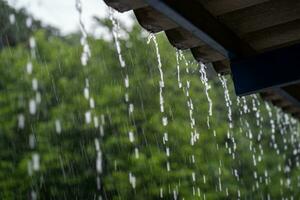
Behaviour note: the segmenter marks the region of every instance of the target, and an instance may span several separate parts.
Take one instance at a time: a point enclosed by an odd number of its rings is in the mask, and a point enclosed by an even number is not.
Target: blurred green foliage
[[[26,13],[25,9],[16,10],[16,9],[9,6],[5,0],[0,0],[0,49],[6,46],[14,46],[21,42],[26,42],[32,32],[33,31],[42,28],[48,33],[46,34],[58,35],[59,31],[55,28],[48,26],[43,26],[39,20],[34,19]],[[29,30],[28,26],[32,26]]]
[[[164,35],[157,36],[164,74],[165,84],[163,91],[165,106],[165,115],[160,112],[159,103],[159,72],[157,67],[158,63],[153,43],[147,44],[147,35],[136,24],[130,32],[123,29],[126,39],[120,39],[122,52],[127,65],[125,69],[121,69],[113,41],[89,38],[92,55],[87,66],[80,65],[81,48],[77,35],[60,37],[40,29],[34,32],[37,56],[35,60],[31,58],[27,42],[19,42],[14,47],[10,46],[3,48],[0,53],[0,199],[30,199],[31,191],[36,190],[39,199],[96,199],[101,195],[103,199],[159,199],[161,190],[163,191],[163,199],[175,199],[174,190],[178,199],[239,199],[266,199],[299,198],[299,176],[298,153],[298,139],[297,124],[286,123],[284,116],[277,110],[272,109],[273,119],[275,123],[275,134],[272,134],[270,120],[264,103],[252,96],[245,98],[250,111],[241,115],[245,105],[241,99],[240,106],[236,105],[238,100],[230,90],[234,128],[229,128],[223,89],[218,77],[211,77],[209,94],[213,102],[213,114],[210,118],[210,128],[207,127],[208,102],[205,93],[205,89],[200,80],[199,66],[193,60],[188,52],[184,53],[189,65],[180,59],[180,71],[183,88],[178,88],[175,49],[171,47]],[[193,102],[193,115],[200,138],[193,147],[190,143],[191,128],[190,123],[190,115],[187,103],[191,98]],[[29,113],[29,101],[37,95],[32,88],[32,78],[38,79],[38,91],[41,95],[41,102],[37,107],[37,113],[33,115]],[[97,180],[95,138],[100,141],[103,171],[100,175],[101,189],[97,189]],[[40,170],[28,175],[28,164],[34,152],[40,154]],[[129,100],[134,106],[133,115],[128,115],[128,104],[124,99],[125,92],[124,79],[127,73],[130,79]],[[89,91],[95,102],[95,109],[90,109],[89,102],[83,97],[87,77],[89,81]],[[88,125],[85,121],[86,111],[91,111],[93,117],[98,117],[100,126],[96,128],[93,120]],[[163,142],[163,137],[166,130],[169,134],[167,145],[170,149],[170,157],[165,156],[166,146]],[[22,113],[25,117],[25,128],[18,127],[18,117]],[[26,66],[30,59],[34,65],[32,74],[26,73]],[[136,176],[136,186],[134,189],[129,181],[129,172]],[[36,142],[36,148],[30,148],[29,135],[34,135]],[[55,120],[61,121],[62,133],[56,133]],[[135,141],[131,143],[128,136],[129,130],[135,134]],[[168,125],[164,127],[161,120],[164,115],[168,116]],[[190,99],[186,96],[188,80],[190,84]],[[166,161],[170,162],[171,170],[167,172]],[[101,21],[110,30],[111,23]],[[135,155],[135,148],[139,149],[139,159]],[[275,136],[276,150],[271,135]],[[194,171],[196,180],[191,179]],[[194,153],[195,163],[191,161]],[[232,85],[228,77],[230,89]]]

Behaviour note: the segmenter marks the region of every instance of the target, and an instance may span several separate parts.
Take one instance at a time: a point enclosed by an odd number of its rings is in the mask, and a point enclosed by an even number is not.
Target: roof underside
[[[230,73],[230,60],[239,57],[247,57],[268,51],[297,44],[300,40],[300,0],[191,0],[187,1],[179,0],[104,0],[108,5],[121,12],[133,10],[136,17],[141,26],[153,33],[164,31],[168,39],[173,46],[179,49],[190,49],[195,59],[207,63],[212,63],[216,71],[223,74]],[[262,98],[270,102],[296,117],[300,118],[300,82],[295,82],[282,87],[276,87],[270,88],[260,91]],[[272,70],[269,75],[272,76]]]

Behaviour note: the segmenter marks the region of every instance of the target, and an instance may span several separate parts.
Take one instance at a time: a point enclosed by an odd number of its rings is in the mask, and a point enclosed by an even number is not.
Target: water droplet
[[[36,43],[34,37],[30,37],[29,40],[29,45],[31,49],[34,49],[36,47]]]
[[[32,20],[31,17],[28,17],[26,20],[26,25],[29,29],[30,28],[32,24]]]
[[[14,14],[10,14],[9,16],[9,20],[10,24],[13,24],[11,25],[15,24],[16,19],[15,21],[15,15]]]
[[[166,147],[166,154],[169,158],[170,154],[170,148],[168,147]]]
[[[31,192],[31,200],[37,200],[37,194],[33,189]]]
[[[61,125],[60,120],[56,119],[55,122],[55,129],[57,134],[60,134],[62,130],[61,127]]]
[[[195,182],[196,181],[196,177],[195,172],[192,172],[192,181]]]
[[[39,90],[38,89],[38,82],[36,78],[33,78],[32,81],[32,89],[35,91]]]
[[[136,178],[130,171],[129,176],[129,181],[133,189],[137,188],[136,187]]]
[[[104,134],[104,130],[103,125],[100,125],[100,129],[99,127],[100,131],[100,134],[103,138]]]
[[[128,88],[129,86],[129,78],[127,74],[126,75],[124,80],[125,88]]]
[[[97,128],[99,127],[99,120],[97,116],[94,116],[93,120],[94,122],[94,127]]]
[[[18,128],[23,129],[24,129],[25,125],[25,116],[23,114],[19,114],[18,117]]]
[[[28,175],[31,176],[33,175],[32,162],[30,161],[27,162],[27,167]]]
[[[135,138],[134,139],[134,135],[132,131],[129,131],[128,136],[129,136],[129,140],[131,143],[134,142]]]
[[[29,137],[29,147],[32,149],[34,149],[35,145],[35,136],[32,134],[30,134]]]
[[[133,113],[134,109],[134,105],[133,104],[129,104],[129,114]]]
[[[29,61],[26,66],[26,70],[28,74],[32,74],[33,67],[32,62]]]
[[[35,99],[37,104],[40,104],[41,102],[41,96],[40,92],[36,92],[36,96]]]
[[[128,93],[125,93],[125,102],[129,102],[129,97]]]
[[[30,114],[34,115],[36,112],[36,101],[34,99],[30,99],[29,104],[29,110]]]
[[[163,143],[165,144],[168,140],[168,133],[165,132],[163,138]]]
[[[97,153],[96,165],[96,169],[99,174],[103,173],[102,172],[102,152],[99,150]]]
[[[163,126],[167,126],[168,122],[168,118],[166,117],[164,117],[163,116],[162,121]]]
[[[167,163],[167,171],[170,172],[171,170],[170,166],[170,162],[168,160]]]
[[[95,148],[97,152],[100,151],[100,143],[98,139],[96,137],[95,140]]]
[[[139,159],[139,150],[136,146],[135,148],[135,158],[138,159]]]
[[[89,99],[89,90],[86,86],[84,89],[84,97],[87,99]]]
[[[40,167],[40,157],[38,153],[33,153],[32,158],[32,169],[35,171],[39,171]]]
[[[92,123],[91,122],[91,112],[89,111],[88,110],[85,114],[85,122],[88,124]]]
[[[93,98],[90,98],[89,104],[90,102],[90,107],[91,109],[95,108],[95,102]]]

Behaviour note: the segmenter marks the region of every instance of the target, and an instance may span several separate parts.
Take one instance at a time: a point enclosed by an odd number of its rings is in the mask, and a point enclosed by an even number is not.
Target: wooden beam
[[[244,9],[239,10],[219,16],[218,19],[232,30],[238,35],[241,36],[247,33],[264,29],[270,27],[296,20],[300,18],[300,0],[277,0],[275,1],[270,1],[260,4]]]
[[[212,64],[216,72],[218,72],[220,74],[224,75],[229,74],[231,73],[230,64],[229,60],[221,60],[219,61],[213,62]]]
[[[214,62],[226,59],[224,56],[213,49],[209,46],[207,45],[203,45],[205,46],[199,46],[191,49],[191,51],[194,57],[198,62],[200,61],[204,63],[213,62]]]
[[[264,51],[267,49],[271,49],[275,47],[282,46],[286,45],[285,44],[289,45],[292,43],[297,43],[300,39],[300,19],[298,19],[293,21],[264,29],[258,31],[252,32],[242,36],[242,40],[243,39],[247,42],[256,50],[260,52]]]
[[[263,99],[266,101],[274,101],[282,99],[282,97],[281,97],[273,91],[268,90],[266,91],[262,91],[260,94],[260,95],[262,98]]]
[[[189,49],[194,47],[201,46],[205,45],[205,43],[191,33],[180,27],[178,27],[178,28],[166,30],[165,32],[168,39],[171,44],[175,47],[182,50]]]
[[[275,89],[271,89],[274,91],[283,98],[288,101],[289,101],[289,103],[293,105],[295,108],[300,109],[300,103],[299,99],[296,98],[286,91],[284,89],[280,88],[273,88]]]
[[[142,0],[104,0],[107,5],[119,11],[119,12],[123,12],[135,9],[141,8],[147,6],[147,4]]]
[[[143,8],[142,8],[134,10],[135,15],[138,21],[142,27],[149,31],[153,33],[155,33],[166,30],[171,29],[178,27],[178,25],[171,20],[160,12],[159,12],[151,7],[145,7]]]
[[[209,12],[215,16],[217,16],[230,12],[245,8],[259,4],[264,2],[271,1],[269,0],[199,0],[202,4]]]

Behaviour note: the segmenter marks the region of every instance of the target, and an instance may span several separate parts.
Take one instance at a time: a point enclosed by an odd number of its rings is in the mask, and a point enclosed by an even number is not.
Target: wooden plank
[[[262,98],[263,99],[266,101],[271,101],[283,99],[281,97],[274,92],[269,90],[267,90],[262,92],[261,91],[260,95]]]
[[[284,87],[283,88],[284,90],[290,94],[295,98],[300,100],[300,83],[298,84],[292,85]]]
[[[175,47],[183,50],[199,46],[201,46],[205,45],[203,41],[200,40],[189,32],[184,29],[180,27],[176,28],[165,31],[167,37],[170,43]]]
[[[300,106],[297,102],[297,99],[296,99],[290,95],[287,91],[282,88],[275,89],[277,90],[271,89],[260,93],[260,94],[264,101],[269,101],[274,105],[281,108],[284,112],[291,113],[289,114],[295,115],[300,112]]]
[[[213,49],[209,46],[207,45],[202,46],[196,47],[191,49],[191,51],[194,57],[197,61],[200,61],[204,63],[213,62],[214,62],[226,59],[224,56]]]
[[[138,21],[142,27],[149,31],[153,33],[155,33],[166,30],[171,29],[178,27],[178,25],[164,15],[157,11],[151,7],[146,7],[142,8],[134,10],[134,13]]]
[[[190,32],[215,50],[227,58],[231,58],[241,56],[250,55],[254,52],[252,48],[247,44],[241,40],[227,27],[222,24],[212,15],[204,8],[198,0],[189,0],[189,4],[184,0],[145,0],[151,6],[167,16],[174,21],[176,21],[178,25]]]
[[[238,35],[241,36],[247,33],[256,31],[264,29],[270,27],[285,23],[295,20],[300,19],[300,0],[277,0],[275,1],[270,1],[247,8],[239,10],[219,16],[218,18],[222,23],[226,25]]]
[[[217,16],[230,12],[245,8],[258,4],[269,1],[271,0],[198,0],[209,12],[215,16]]]
[[[272,88],[273,92],[274,91],[285,100],[289,102],[292,106],[293,104],[293,107],[298,108],[300,109],[300,103],[299,99],[295,97],[285,90],[286,89],[280,88]]]
[[[147,4],[142,0],[104,0],[107,5],[119,11],[119,12],[123,12],[135,9],[141,8],[147,6]]]
[[[284,46],[284,44],[288,44],[289,45],[293,43],[293,40],[296,44],[300,39],[300,19],[283,24],[257,31],[249,33],[243,36],[242,39],[243,39],[249,43],[254,49],[260,52],[273,47]]]
[[[230,74],[231,72],[230,66],[230,62],[227,60],[220,60],[222,61],[217,61],[212,63],[213,66],[215,70],[218,74],[227,75],[225,74]]]
[[[292,105],[286,107],[282,107],[282,110],[285,112],[289,113],[293,115],[294,114],[300,114],[300,109],[296,107],[295,107]]]
[[[280,100],[276,100],[272,101],[273,104],[279,107],[283,108],[287,108],[292,106],[290,102],[284,99],[278,99]]]

